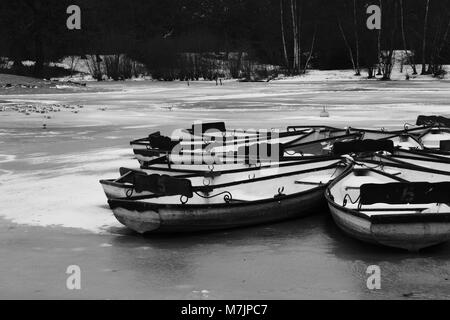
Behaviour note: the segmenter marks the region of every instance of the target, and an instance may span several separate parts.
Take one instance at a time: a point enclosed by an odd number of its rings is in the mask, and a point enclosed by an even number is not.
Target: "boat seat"
[[[402,214],[420,214],[424,213],[424,209],[422,208],[412,208],[408,210],[400,210],[397,208],[388,209],[382,208],[376,208],[372,209],[364,209],[360,210],[360,212],[369,216],[396,214],[394,215]]]
[[[359,190],[361,186],[361,185],[371,183],[376,184],[380,184],[385,183],[387,182],[376,178],[372,176],[353,176],[345,181],[345,190]]]

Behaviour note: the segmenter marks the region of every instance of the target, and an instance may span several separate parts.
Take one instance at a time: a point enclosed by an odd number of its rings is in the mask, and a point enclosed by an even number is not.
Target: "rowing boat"
[[[200,164],[204,163],[209,164],[234,164],[251,160],[258,162],[269,159],[271,161],[287,161],[296,160],[291,158],[319,156],[330,154],[332,146],[337,142],[343,142],[357,140],[361,139],[361,135],[357,133],[349,134],[339,132],[338,134],[315,131],[309,132],[292,140],[293,136],[271,140],[270,142],[277,141],[282,143],[248,143],[248,142],[221,147],[208,146],[200,150],[182,150],[178,152],[165,152],[155,149],[134,149],[135,155],[142,167],[147,167],[153,160],[166,156],[169,162],[175,164]]]
[[[172,171],[152,170],[136,170],[125,168],[120,168],[120,177],[117,179],[101,180],[100,182],[108,199],[138,197],[151,195],[152,192],[135,187],[136,184],[142,183],[156,175],[170,175],[180,179],[190,179],[192,186],[211,186],[225,184],[235,181],[252,180],[259,178],[289,173],[298,171],[300,166],[302,170],[307,170],[330,165],[336,164],[341,161],[340,158],[332,157],[317,157],[312,160],[280,163],[276,165],[270,165],[259,167],[253,167],[240,169],[220,171],[211,171],[187,173],[181,174],[180,170],[174,175]]]
[[[337,161],[312,168],[300,164],[297,171],[236,181],[218,185],[194,187],[189,179],[180,179],[164,176],[154,176],[155,181],[148,183],[145,190],[156,194],[148,196],[108,200],[109,204],[119,222],[138,233],[159,232],[173,233],[224,229],[254,225],[302,217],[308,214],[320,212],[320,208],[324,205],[323,193],[328,183],[341,173],[343,168]]]
[[[397,164],[365,162],[358,160],[350,165],[341,176],[331,183],[325,194],[332,216],[339,228],[352,237],[364,241],[407,250],[415,251],[450,240],[450,182],[450,173],[407,165],[401,167]]]
[[[142,164],[148,162],[165,155],[179,157],[199,157],[215,155],[220,156],[236,153],[241,148],[251,145],[263,143],[270,144],[287,144],[294,143],[309,135],[309,133],[301,132],[284,132],[276,133],[266,132],[266,134],[256,135],[242,139],[232,138],[234,137],[219,138],[209,141],[189,140],[173,140],[168,137],[161,136],[158,132],[151,135],[147,138],[136,140],[130,142],[137,160]],[[175,162],[175,157],[172,161]]]

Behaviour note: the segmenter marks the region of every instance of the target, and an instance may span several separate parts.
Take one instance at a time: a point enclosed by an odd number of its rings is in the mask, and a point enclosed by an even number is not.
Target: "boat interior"
[[[204,186],[203,184],[199,187],[193,186],[193,198],[178,195],[166,196],[155,196],[129,198],[125,200],[138,200],[150,203],[159,204],[193,204],[197,205],[216,204],[243,202],[263,200],[286,196],[307,191],[312,189],[325,187],[329,182],[337,177],[345,168],[335,163],[325,163],[319,166],[308,168],[302,166],[297,171],[274,175],[249,177],[247,175],[243,180],[233,181],[223,184],[212,186]]]
[[[342,206],[348,209],[356,210],[368,216],[381,215],[390,215],[424,213],[431,213],[450,212],[450,207],[444,203],[396,203],[379,203],[367,204],[371,201],[361,203],[361,196],[365,197],[361,192],[361,187],[373,184],[381,186],[378,190],[378,193],[383,193],[383,185],[394,183],[399,184],[399,183],[416,182],[436,183],[448,181],[449,174],[441,174],[419,171],[409,168],[403,168],[391,167],[388,165],[380,166],[376,166],[372,163],[366,163],[362,162],[355,165],[342,177],[331,186],[329,190],[333,200],[337,205]],[[389,190],[384,190],[388,194],[384,196],[389,197]]]

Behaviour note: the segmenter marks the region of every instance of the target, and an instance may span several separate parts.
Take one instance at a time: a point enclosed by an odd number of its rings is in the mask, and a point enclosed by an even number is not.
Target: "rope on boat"
[[[126,197],[129,199],[130,198],[132,198],[134,191],[134,187],[129,188],[131,189],[127,189],[126,193]]]
[[[352,200],[351,196],[347,193],[344,198],[343,201],[343,207],[347,207],[346,206],[348,202],[348,200],[353,204],[355,204],[359,202],[361,197],[359,194],[358,198],[354,201]]]
[[[227,204],[228,203],[233,199],[232,195],[229,191],[225,191],[211,196],[205,196],[200,194],[196,191],[194,191],[195,194],[200,197],[204,199],[210,199],[224,195],[224,200]],[[180,199],[180,200],[182,204],[186,204],[188,200],[187,201],[187,197],[185,202],[181,201],[183,200],[183,195]]]

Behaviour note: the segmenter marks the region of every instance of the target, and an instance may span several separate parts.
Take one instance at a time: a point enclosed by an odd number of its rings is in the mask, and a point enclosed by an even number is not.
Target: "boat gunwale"
[[[210,170],[200,170],[198,171],[194,170],[188,174],[181,176],[184,177],[198,176],[217,175],[221,175],[233,173],[238,173],[250,171],[254,171],[268,169],[289,167],[299,165],[317,163],[331,161],[343,160],[340,156],[328,155],[319,156],[310,157],[303,159],[298,159],[291,161],[287,161],[277,162],[276,166],[270,164],[266,165],[257,166],[253,166],[246,168],[223,170],[216,171]],[[180,169],[160,168],[156,167],[152,168],[148,167],[141,167],[141,170],[154,170],[158,171],[179,172],[184,172],[184,169]],[[188,172],[188,170],[185,171]]]
[[[210,174],[215,177],[230,174],[251,172],[261,170],[269,170],[273,168],[285,168],[297,166],[301,165],[305,165],[317,163],[324,162],[336,161],[337,162],[328,166],[317,168],[320,169],[328,167],[332,168],[336,167],[340,164],[342,160],[340,157],[328,156],[323,156],[314,160],[290,162],[282,163],[275,167],[269,166],[253,167],[237,169],[218,171],[199,171],[198,173],[194,173],[176,176],[174,178],[181,179],[185,179],[201,177],[208,178]],[[103,179],[99,181],[102,184],[104,184],[117,187],[124,188],[125,183],[117,182],[117,179]],[[277,175],[270,175],[266,177],[273,177],[277,178],[285,176],[292,174],[299,174],[305,172],[305,170],[300,170]],[[166,171],[173,172],[174,169],[163,168],[164,170],[155,169],[161,171]],[[245,180],[239,180],[232,183],[238,185]],[[226,187],[232,185],[223,184],[221,185],[217,185],[217,187]],[[258,182],[260,178],[249,180],[252,182]],[[142,173],[146,173],[144,170]]]
[[[324,155],[300,156],[291,156],[285,157],[287,156],[280,157],[279,161],[274,161],[272,162],[279,163],[287,163],[313,160],[320,159],[325,157],[329,157],[333,158],[334,157],[338,158],[340,157],[332,154]],[[141,165],[140,168],[145,170],[149,170],[150,166],[158,164],[163,165],[167,165],[170,171],[170,165],[179,165],[181,163],[175,163],[166,157],[169,155],[166,155],[156,158],[150,161],[143,161],[144,164]],[[272,159],[257,159],[251,158],[244,156],[245,157],[240,157],[233,160],[255,160],[258,165],[262,163],[272,161]],[[236,164],[240,164],[243,162],[231,163],[206,163],[202,162],[197,164],[202,165],[210,165],[212,166],[217,165]],[[259,166],[255,168],[261,168]],[[182,163],[181,165],[185,165]]]
[[[380,129],[369,129],[371,128],[365,129],[349,127],[348,129],[350,132],[354,131],[372,133],[388,134],[392,134],[393,136],[397,136],[401,134],[411,134],[411,132],[414,132],[423,130],[427,130],[433,128],[433,126],[416,126],[412,128],[406,128],[398,130],[392,130],[392,131]]]
[[[450,159],[445,155],[450,156],[450,152],[442,151],[434,149],[425,148],[422,150],[412,149],[406,150],[408,149],[403,149],[397,150],[406,153],[418,155],[428,158],[441,159],[444,161],[450,161]]]
[[[379,157],[389,161],[394,161],[394,163],[384,162],[383,161],[383,166],[388,166],[397,168],[401,168],[413,170],[418,171],[422,171],[430,173],[435,173],[437,174],[450,176],[450,172],[436,169],[429,168],[418,165],[405,162],[399,160],[384,156],[378,155]],[[366,162],[373,164],[380,164],[380,161],[369,159],[367,159],[355,158],[355,161],[359,161]],[[422,161],[426,161],[428,160],[419,159]],[[411,159],[414,160],[420,160],[418,159]]]

